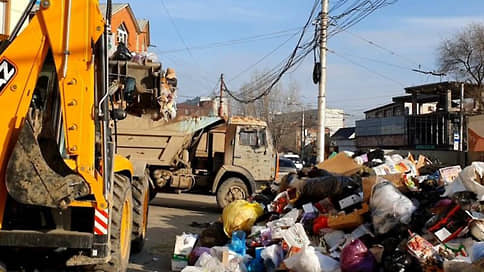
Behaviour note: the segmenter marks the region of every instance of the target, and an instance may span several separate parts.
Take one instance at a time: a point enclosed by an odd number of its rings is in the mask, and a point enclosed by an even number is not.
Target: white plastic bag
[[[203,268],[203,272],[225,272],[225,269],[222,263],[216,258],[205,252],[199,258],[195,266]]]
[[[483,180],[484,172],[484,162],[473,162],[470,166],[466,167],[459,175],[459,178],[464,186],[467,190],[476,193],[479,201],[484,201],[484,185],[479,182]]]
[[[467,190],[464,186],[459,176],[454,181],[447,183],[447,185],[445,187],[445,191],[442,197],[451,197],[458,192],[467,191]]]
[[[261,253],[261,258],[265,261],[263,262],[268,262],[272,263],[273,267],[276,268],[280,265],[284,258],[284,253],[282,249],[278,244],[275,244],[265,248]]]
[[[411,220],[412,213],[416,210],[416,208],[412,201],[405,196],[388,180],[375,184],[372,190],[373,192],[370,201],[370,206],[373,224],[375,231],[379,234],[383,234],[389,231],[399,223],[408,224]]]
[[[320,272],[321,270],[319,258],[315,251],[314,247],[305,247],[298,253],[286,259],[284,262],[287,268],[293,271],[304,272]]]
[[[339,271],[340,266],[339,262],[327,256],[315,251],[314,247],[304,247],[300,252],[285,260],[284,263],[288,269],[292,271],[303,272],[332,272]]]

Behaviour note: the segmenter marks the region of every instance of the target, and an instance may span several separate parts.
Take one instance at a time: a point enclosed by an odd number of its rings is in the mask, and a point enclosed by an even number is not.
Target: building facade
[[[112,11],[112,19],[111,26],[113,34],[112,41],[112,50],[115,50],[120,43],[125,44],[128,49],[132,52],[140,53],[147,52],[148,48],[150,45],[150,25],[148,20],[138,20],[135,15],[130,5],[126,3],[122,4],[113,4]],[[102,14],[106,14],[106,5],[100,5]]]
[[[10,34],[18,22],[21,16],[26,9],[27,5],[30,1],[28,0],[0,0],[0,35],[4,40]]]
[[[412,149],[443,150],[455,150],[460,148],[456,141],[460,142],[460,137],[466,137],[463,121],[461,125],[461,115],[469,114],[473,111],[472,107],[466,112],[465,100],[472,98],[476,86],[467,84],[464,85],[464,94],[460,95],[462,84],[457,82],[441,82],[405,88],[407,95],[392,98],[394,102],[365,112],[365,119],[356,121],[356,137],[357,147],[362,148]]]

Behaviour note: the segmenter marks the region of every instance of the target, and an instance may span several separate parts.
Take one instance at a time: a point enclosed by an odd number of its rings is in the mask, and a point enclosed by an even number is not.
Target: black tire
[[[149,198],[150,202],[155,198],[158,192],[156,188],[152,188],[150,185],[149,192]]]
[[[247,199],[249,196],[249,189],[242,179],[236,177],[232,177],[224,181],[218,188],[216,194],[217,203],[220,208],[224,208],[226,206],[230,203],[236,200]]]
[[[110,236],[111,242],[111,259],[108,263],[96,266],[93,271],[120,272],[126,272],[129,263],[133,215],[133,202],[131,185],[128,177],[118,174],[114,174],[113,203],[111,210],[111,232]],[[123,225],[123,220],[126,224]],[[122,244],[122,239],[124,243]]]
[[[143,248],[145,241],[147,230],[148,222],[149,200],[150,202],[149,188],[149,184],[147,178],[143,178],[139,179],[137,178],[133,180],[132,189],[133,200],[134,204],[133,209],[133,227],[131,247],[131,253],[134,254],[141,252]]]

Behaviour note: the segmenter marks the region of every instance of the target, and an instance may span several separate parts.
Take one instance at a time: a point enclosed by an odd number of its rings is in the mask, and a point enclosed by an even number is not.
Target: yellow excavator
[[[122,110],[112,107],[112,93],[108,84],[108,35],[110,35],[111,1],[107,1],[107,16],[101,14],[98,0],[31,0],[11,35],[0,43],[0,260],[7,255],[1,252],[15,252],[20,249],[31,248],[66,252],[66,266],[80,266],[91,271],[126,271],[129,261],[130,252],[141,250],[146,233],[148,206],[148,181],[134,178],[132,164],[125,158],[114,154],[114,138],[110,124],[127,116]],[[33,12],[36,2],[40,2],[37,12]]]

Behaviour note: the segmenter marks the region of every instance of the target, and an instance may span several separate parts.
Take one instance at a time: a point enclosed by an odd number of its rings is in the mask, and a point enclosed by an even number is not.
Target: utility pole
[[[459,151],[464,151],[463,148],[463,144],[464,126],[464,95],[465,83],[461,83],[460,98],[460,122],[459,141]]]
[[[322,0],[321,26],[320,49],[321,72],[319,85],[318,106],[318,116],[319,118],[318,123],[317,156],[317,163],[324,161],[325,155],[325,125],[326,103],[326,86],[327,57],[326,59],[327,51],[327,42],[328,20],[328,12],[329,0]]]
[[[305,108],[303,104],[302,107],[302,115],[301,128],[302,126],[301,135],[301,144],[300,157],[302,161],[303,159],[303,155],[305,143]]]
[[[220,83],[220,96],[219,101],[218,116],[222,118],[224,117],[223,114],[223,100],[224,82],[224,74],[221,74]]]

